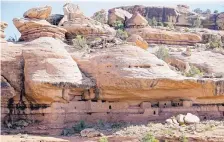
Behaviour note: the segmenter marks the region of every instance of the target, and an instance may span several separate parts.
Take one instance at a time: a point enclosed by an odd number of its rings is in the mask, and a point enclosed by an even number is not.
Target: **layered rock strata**
[[[21,19],[15,18],[14,17],[13,22],[16,27],[21,34],[20,40],[23,41],[30,41],[36,39],[40,37],[51,37],[63,40],[65,39],[65,34],[66,30],[62,28],[52,25],[44,19],[48,18],[51,12],[51,7],[47,6],[48,7],[43,7],[35,8],[31,9],[24,13],[24,18],[19,18]]]

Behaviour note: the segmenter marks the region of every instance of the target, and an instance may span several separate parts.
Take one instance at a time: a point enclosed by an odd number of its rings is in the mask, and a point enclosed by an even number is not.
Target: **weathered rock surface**
[[[25,12],[23,16],[25,18],[31,18],[40,19],[44,19],[48,18],[51,13],[52,8],[49,6],[44,6],[46,7],[42,7],[32,8]]]
[[[133,42],[137,45],[136,46],[142,47],[140,48],[147,49],[148,48],[148,44],[143,38],[138,35],[134,34],[133,34],[127,38],[127,41],[129,42]]]
[[[7,23],[3,22],[0,23],[1,24],[0,27],[1,25],[0,34],[1,37],[0,38],[1,43],[6,43],[6,40],[4,39],[5,37],[5,33],[4,32],[5,28],[9,25]]]
[[[7,81],[2,75],[1,77],[1,106],[7,106],[8,100],[13,97],[16,96],[16,93],[14,89]]]
[[[70,3],[69,3],[64,6],[64,18],[60,21],[59,25],[67,30],[66,37],[68,41],[69,42],[78,35],[82,35],[86,37],[91,36],[89,37],[94,37],[108,35],[115,35],[115,30],[107,25],[103,24],[85,16],[83,14],[80,10],[78,6]]]
[[[72,54],[73,57],[77,62],[80,68],[91,76],[96,79],[96,82],[99,89],[100,90],[99,99],[111,101],[144,100],[157,100],[171,98],[182,98],[194,100],[195,99],[211,98],[215,95],[214,92],[219,85],[216,86],[216,81],[210,80],[206,80],[188,79],[184,77],[177,74],[176,72],[172,71],[164,61],[160,60],[153,55],[141,49],[134,46],[126,45],[116,47],[108,49],[102,50],[99,52],[91,53],[85,57],[80,57],[80,55]],[[224,93],[222,92],[217,92],[217,95],[220,100],[224,99],[220,96]],[[181,96],[178,94],[182,94]],[[216,99],[213,101],[217,101]]]
[[[14,24],[21,34],[20,40],[25,41],[30,41],[36,39],[40,37],[51,37],[56,38],[62,40],[66,39],[65,38],[65,34],[66,30],[62,28],[52,25],[48,22],[46,20],[32,19],[24,18],[23,20],[22,18],[20,19],[14,18],[13,21]]]
[[[197,116],[190,113],[187,113],[187,114],[184,118],[185,123],[190,124],[195,123],[199,123],[200,121],[200,120]]]
[[[104,9],[101,10],[96,12],[95,12],[91,18],[103,24],[107,24],[108,20],[107,11]]]
[[[117,8],[113,8],[115,9],[110,9],[108,12],[108,24],[111,26],[115,26],[113,25],[117,22],[115,21],[122,21],[120,22],[125,23],[125,20],[131,18],[132,16],[132,14],[131,14],[127,11]]]
[[[80,133],[82,137],[86,137],[90,138],[93,137],[100,136],[100,132],[96,130],[93,128],[87,128],[83,130],[80,132]]]
[[[217,16],[216,21],[216,23],[218,27],[218,29],[224,30],[224,11],[223,13],[219,13]]]
[[[130,28],[124,29],[130,34],[137,34],[139,35],[145,40],[149,43],[167,44],[188,45],[193,45],[196,43],[201,42],[201,38],[199,35],[191,33],[181,33],[169,31],[159,30],[160,29],[155,29],[148,27],[144,27],[146,28],[140,28],[138,29],[134,28]]]
[[[141,15],[137,12],[135,12],[132,16],[132,17],[127,20],[125,24],[125,27],[130,28],[137,28],[141,27],[142,28],[148,26],[148,21]]]
[[[48,39],[43,39],[41,38],[36,40],[25,45],[28,46],[25,51],[23,51],[24,64],[25,88],[26,92],[26,96],[31,98],[35,101],[39,103],[50,103],[54,101],[62,101],[66,100],[66,94],[65,89],[72,88],[85,88],[87,89],[93,86],[93,83],[81,73],[75,61],[74,62],[67,52],[63,47],[63,44],[56,40]]]
[[[56,101],[60,101],[62,102],[69,101],[68,89],[80,88],[80,92],[84,91],[84,89],[90,89],[94,84],[92,81],[85,77],[85,75],[81,73],[76,63],[70,56],[64,48],[65,44],[58,40],[51,38],[40,38],[30,42],[18,45],[12,45],[12,47],[6,48],[3,50],[1,59],[2,65],[2,74],[6,79],[10,81],[11,86],[14,88],[18,95],[23,95],[24,92],[29,101],[38,103],[47,104]],[[21,91],[25,88],[25,92]]]
[[[169,7],[160,7],[150,6],[134,5],[136,6],[131,6],[117,7],[120,8],[129,12],[132,14],[135,14],[133,13],[138,12],[147,19],[152,19],[154,16],[158,22],[170,22],[175,23],[176,21],[176,17],[177,19],[178,14],[175,8]]]

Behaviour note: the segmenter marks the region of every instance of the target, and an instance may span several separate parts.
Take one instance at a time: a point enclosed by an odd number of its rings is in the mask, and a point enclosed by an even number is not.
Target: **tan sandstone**
[[[36,19],[21,18],[21,19],[14,18],[13,21],[14,24],[21,34],[20,40],[25,41],[30,41],[36,39],[40,37],[52,37],[57,39],[64,40],[65,38],[65,34],[66,30],[62,28],[52,25],[48,22],[46,20]]]
[[[52,6],[44,6],[46,7],[42,7],[32,8],[25,12],[23,16],[25,18],[31,18],[40,19],[44,19],[48,18],[51,13],[52,8],[50,7]]]
[[[137,34],[139,35],[145,40],[149,43],[165,44],[169,44],[186,45],[193,45],[196,43],[201,42],[201,38],[199,35],[191,33],[181,33],[169,31],[162,30],[150,28],[151,27],[147,27],[143,28],[130,28],[124,29],[130,34]]]

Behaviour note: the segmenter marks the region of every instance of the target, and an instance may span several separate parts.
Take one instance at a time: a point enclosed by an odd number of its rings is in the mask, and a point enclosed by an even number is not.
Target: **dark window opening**
[[[131,68],[130,64],[129,67],[130,68]]]
[[[205,121],[207,119],[205,115],[204,118]]]
[[[93,113],[89,112],[86,114],[90,115]]]
[[[112,109],[111,105],[109,105],[109,109]]]
[[[156,115],[156,111],[154,111],[153,114]]]

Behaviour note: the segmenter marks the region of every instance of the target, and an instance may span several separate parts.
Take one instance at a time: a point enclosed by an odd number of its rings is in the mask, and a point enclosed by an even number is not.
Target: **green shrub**
[[[169,54],[168,49],[167,49],[164,47],[158,47],[160,48],[156,51],[155,55],[160,59],[165,60],[169,57]]]
[[[126,40],[128,37],[128,33],[126,31],[119,29],[116,31],[116,37],[122,39],[122,40]]]
[[[185,32],[189,32],[189,29],[187,28],[184,29]]]
[[[84,121],[82,119],[79,123],[73,126],[72,127],[76,133],[80,133],[83,129],[87,128],[87,127]]]
[[[124,30],[124,23],[121,22],[121,21],[116,21],[114,24],[114,28],[117,30],[121,29],[119,30]]]
[[[190,77],[201,76],[204,74],[200,71],[201,70],[194,66],[191,66],[189,71],[186,73],[185,72],[185,76]]]
[[[99,142],[108,142],[108,141],[107,137],[103,136],[104,137],[100,137]]]
[[[179,140],[181,141],[179,142],[188,142],[188,138],[183,134],[182,135]]]
[[[148,133],[143,137],[142,142],[159,142],[159,140],[155,138],[152,134]]]
[[[163,23],[164,27],[167,27],[171,29],[175,27],[174,26],[173,23],[169,22],[165,22]]]
[[[197,17],[197,18],[193,20],[192,26],[198,28],[201,26],[201,21],[199,17]]]
[[[214,13],[218,13],[218,10],[214,10]]]
[[[86,39],[82,36],[81,35],[77,35],[75,39],[72,40],[73,44],[73,46],[75,49],[84,50],[82,49],[87,49],[88,47]]]
[[[149,25],[152,26],[157,26],[157,21],[155,17],[151,18],[153,19],[148,18],[147,20]]]
[[[213,36],[213,38],[212,36],[210,40],[209,38],[209,44],[208,42],[209,48],[215,49],[213,48],[221,48],[223,45],[220,37],[216,36]]]
[[[157,26],[164,26],[162,22],[157,22]]]

